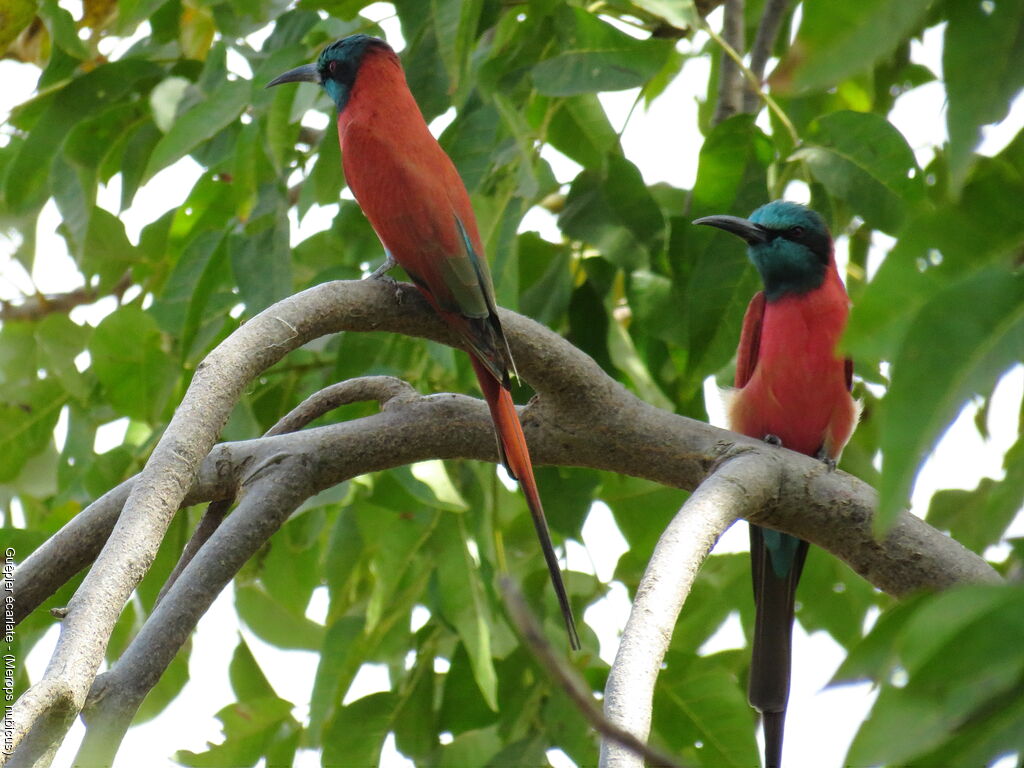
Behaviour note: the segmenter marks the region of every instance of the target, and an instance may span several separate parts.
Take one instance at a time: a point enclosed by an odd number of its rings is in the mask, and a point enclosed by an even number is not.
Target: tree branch
[[[0,300],[0,322],[15,321],[35,321],[53,313],[66,313],[79,306],[91,304],[104,297],[95,288],[83,286],[65,293],[46,295],[40,293],[33,296],[27,296],[19,301]],[[119,301],[131,284],[131,274],[126,272],[114,286],[109,295],[114,295]]]
[[[645,758],[654,764],[668,768],[679,768],[679,763],[667,754],[653,747],[625,728],[607,718],[596,704],[591,687],[583,682],[568,663],[557,656],[544,635],[539,623],[530,610],[516,584],[507,577],[502,577],[499,585],[511,618],[542,668],[562,689],[588,722],[611,744],[634,757],[641,767]]]
[[[216,597],[240,569],[280,527],[310,493],[306,457],[281,455],[269,473],[257,465],[243,483],[245,489],[236,510],[213,534],[206,546],[200,549],[111,670],[98,676],[93,684],[83,716],[87,724],[86,736],[76,758],[76,765],[107,765],[111,763],[136,711]]]
[[[763,81],[765,68],[769,59],[783,19],[788,7],[788,0],[765,0],[765,4],[750,55],[750,71],[759,83]],[[742,112],[753,114],[758,111],[761,95],[748,81],[744,92]]]
[[[405,382],[390,376],[373,376],[340,382],[325,388],[312,395],[279,420],[264,436],[272,436],[300,430],[320,416],[340,406],[360,401],[375,400],[383,405],[395,398],[416,396],[415,390]],[[159,603],[191,560],[217,529],[234,502],[234,493],[230,498],[214,500],[209,504],[174,568],[158,594],[155,603]]]
[[[712,123],[716,125],[737,114],[742,110],[744,93],[744,80],[737,63],[723,50],[720,55],[720,62],[717,101]],[[724,8],[722,37],[734,51],[741,52],[745,48],[744,31],[744,0],[725,0]]]
[[[727,462],[699,486],[662,534],[637,589],[627,623],[605,687],[604,711],[610,721],[644,742],[649,736],[655,683],[681,609],[703,563],[720,536],[738,519],[753,510],[772,503],[773,478],[763,462],[748,455]],[[643,762],[636,753],[611,740],[602,740],[600,765],[604,768],[643,768]]]
[[[386,400],[380,413],[350,422],[211,448],[237,397],[253,377],[290,351],[317,336],[341,330],[397,332],[453,344],[453,338],[414,289],[405,285],[397,301],[394,287],[371,281],[326,283],[278,303],[245,324],[215,350],[198,369],[189,390],[143,472],[100,499],[24,562],[12,578],[18,613],[23,615],[64,581],[48,576],[48,566],[58,562],[62,574],[72,574],[92,557],[105,538],[106,545],[70,605],[58,646],[43,678],[16,703],[11,716],[17,743],[35,726],[49,734],[47,719],[62,722],[64,710],[78,711],[84,703],[113,625],[127,598],[148,567],[173,514],[183,504],[231,496],[243,479],[285,457],[300,463],[310,495],[352,476],[432,458],[497,459],[492,423],[483,401],[459,395],[396,396]],[[773,503],[749,514],[755,522],[800,536],[836,554],[872,583],[897,596],[918,588],[939,589],[957,582],[998,580],[986,562],[916,518],[904,514],[884,542],[875,542],[870,525],[875,491],[843,472],[828,472],[819,461],[653,408],[610,379],[590,358],[550,330],[514,313],[502,311],[502,321],[519,369],[539,395],[520,415],[536,463],[592,467],[645,478],[673,487],[695,489],[718,462],[744,453],[756,458],[772,476]],[[33,704],[60,690],[43,711]],[[46,589],[29,582],[47,580]]]

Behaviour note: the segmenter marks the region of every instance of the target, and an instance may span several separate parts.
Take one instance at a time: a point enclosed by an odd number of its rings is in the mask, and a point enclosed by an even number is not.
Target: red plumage
[[[788,449],[836,461],[853,431],[859,410],[850,393],[852,370],[851,361],[838,358],[835,351],[849,312],[848,298],[831,253],[822,285],[806,292],[786,294],[770,302],[761,291],[752,298],[745,314],[737,356],[735,386],[728,403],[728,422],[732,430],[760,439],[773,435]],[[756,610],[749,688],[750,703],[763,714],[766,768],[781,766],[783,735],[791,669],[791,641],[796,591],[808,549],[807,542],[775,534],[772,547],[765,544],[770,533],[750,525],[752,571]],[[787,556],[785,539],[793,546]]]
[[[403,267],[426,298],[448,325],[458,332],[471,350],[474,370],[494,420],[502,461],[520,484],[528,503],[573,647],[579,649],[579,641],[536,486],[526,441],[508,388],[510,368],[514,368],[497,313],[491,281],[469,195],[452,161],[432,136],[407,85],[399,60],[390,48],[375,44],[364,53],[346,105],[339,113],[337,124],[346,181],[387,251]]]
[[[748,305],[737,355],[736,388],[728,403],[728,422],[732,430],[760,439],[770,434],[777,436],[785,447],[805,454],[836,459],[852,433],[857,417],[857,407],[850,394],[850,368],[846,361],[836,356],[835,349],[844,329],[849,309],[848,298],[832,258],[822,286],[806,293],[788,295],[771,302],[765,300],[763,292],[758,292]]]

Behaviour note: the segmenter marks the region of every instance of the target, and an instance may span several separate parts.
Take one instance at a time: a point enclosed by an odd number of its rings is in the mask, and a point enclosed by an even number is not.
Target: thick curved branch
[[[274,436],[300,430],[316,419],[334,409],[350,403],[374,400],[384,405],[396,398],[416,397],[416,391],[404,381],[388,376],[371,376],[341,382],[327,387],[313,394],[280,419],[264,436]],[[234,494],[230,498],[211,501],[173,569],[156,598],[156,603],[160,602],[187,565],[218,528],[234,501]]]
[[[200,366],[186,396],[144,471],[68,526],[94,543],[110,536],[94,567],[71,603],[58,647],[44,677],[14,707],[15,742],[22,739],[40,714],[26,706],[42,691],[59,686],[71,710],[82,707],[112,627],[126,599],[149,565],[171,517],[184,502],[231,496],[244,472],[273,463],[279,456],[302,457],[314,493],[351,476],[430,458],[470,458],[496,461],[493,427],[483,402],[456,394],[392,399],[378,415],[299,433],[211,447],[242,389],[255,375],[313,337],[341,330],[399,332],[453,344],[452,337],[413,288],[404,287],[397,301],[394,286],[364,281],[326,283],[278,303],[250,321],[224,342]],[[873,489],[842,473],[830,473],[812,459],[661,411],[643,402],[605,375],[594,361],[553,332],[517,314],[503,311],[501,317],[520,371],[540,397],[521,412],[524,428],[536,462],[607,469],[686,489],[696,488],[718,461],[744,452],[756,453],[777,477],[775,504],[750,516],[760,524],[794,533],[839,555],[871,582],[897,596],[916,589],[998,578],[985,562],[916,518],[905,515],[882,544],[872,538]],[[69,561],[56,546],[44,546],[14,573],[15,597],[23,614],[25,574],[45,575],[47,558]],[[75,562],[88,562],[88,548],[77,548]],[[55,698],[51,715],[60,714]],[[63,531],[54,539],[68,543]]]
[[[719,538],[738,518],[772,502],[773,476],[756,456],[739,456],[726,463],[697,488],[661,535],[637,589],[629,616],[605,688],[604,711],[610,721],[645,743],[649,735],[655,683],[681,609],[704,561]],[[643,768],[643,760],[632,750],[613,740],[602,739],[600,765],[604,768]]]
[[[69,692],[74,708],[81,708],[103,656],[113,627],[132,591],[150,567],[166,529],[195,478],[196,471],[212,447],[244,387],[255,376],[296,347],[333,330],[330,323],[340,318],[309,298],[331,293],[320,286],[282,301],[258,315],[220,344],[198,367],[188,391],[146,465],[131,488],[122,511],[94,565],[69,604],[58,644],[43,677],[33,688],[48,685],[59,679]],[[34,727],[49,728],[23,706],[24,697],[10,710],[11,744],[15,749]],[[341,296],[343,309],[353,309],[353,302],[344,299],[381,290],[380,286],[355,283]],[[358,318],[358,301],[352,313]]]
[[[281,455],[270,473],[254,466],[236,510],[213,534],[206,546],[201,548],[112,669],[96,678],[84,714],[88,728],[76,760],[76,765],[106,765],[111,763],[138,707],[190,635],[196,624],[225,586],[303,501],[311,495],[304,457]]]

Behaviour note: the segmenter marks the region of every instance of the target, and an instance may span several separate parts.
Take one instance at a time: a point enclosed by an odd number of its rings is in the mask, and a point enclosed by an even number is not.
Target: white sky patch
[[[129,420],[126,418],[121,418],[102,425],[98,427],[95,433],[93,450],[97,454],[103,454],[110,450],[123,444],[129,425]]]
[[[628,549],[628,543],[617,526],[610,508],[603,501],[597,501],[592,504],[582,527],[583,543],[589,555],[588,560],[592,565],[595,574],[600,581],[607,583],[611,581],[619,559]]]
[[[350,687],[341,704],[347,705],[356,700],[377,692],[389,691],[391,687],[388,668],[385,664],[363,663],[355,676]]]

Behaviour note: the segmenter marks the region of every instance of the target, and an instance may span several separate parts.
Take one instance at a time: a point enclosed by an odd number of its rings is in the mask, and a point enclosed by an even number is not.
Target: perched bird
[[[848,316],[849,300],[836,268],[832,238],[821,216],[800,204],[776,200],[758,209],[747,219],[722,215],[699,218],[693,223],[718,227],[745,240],[750,258],[762,277],[764,290],[755,294],[746,309],[738,350],[734,390],[728,394],[727,412],[730,429],[822,459],[833,467],[857,423],[858,407],[850,394],[853,361],[836,357],[836,347]],[[807,553],[808,543],[786,534],[750,524],[750,542],[756,615],[748,695],[751,705],[763,714],[766,767],[780,766],[785,715],[789,691],[795,592]]]
[[[471,362],[495,424],[501,461],[519,482],[529,506],[573,650],[581,647],[537,489],[527,445],[510,393],[510,370],[516,370],[497,313],[492,282],[469,196],[455,166],[431,134],[410,91],[397,55],[384,40],[359,34],[336,41],[323,50],[316,63],[295,68],[270,81],[268,87],[291,82],[312,82],[323,86],[338,108],[337,127],[346,182],[385,247],[386,262],[371,275],[379,277],[399,263],[438,314],[462,339],[470,351]]]

